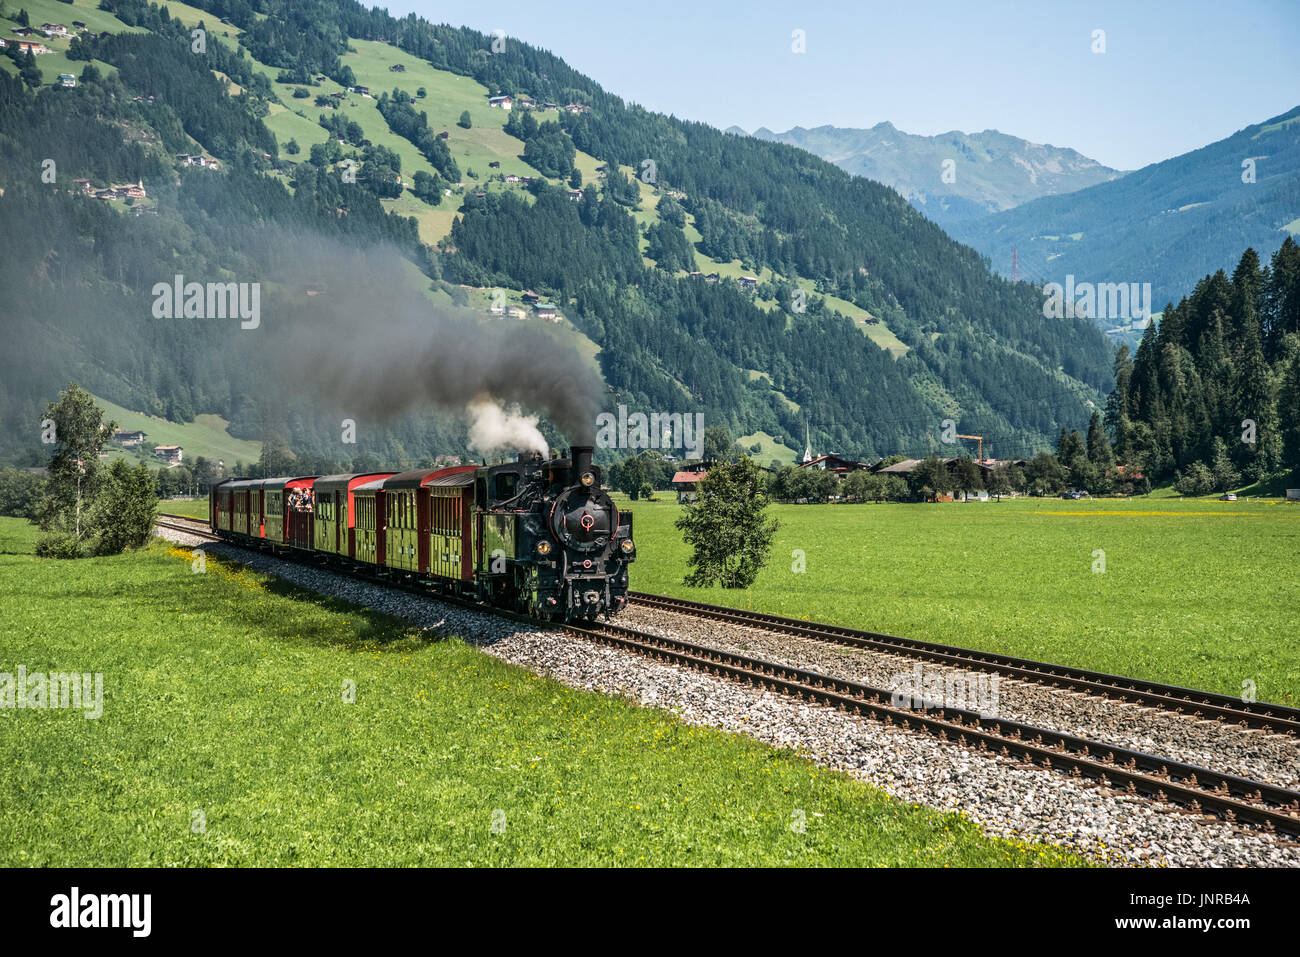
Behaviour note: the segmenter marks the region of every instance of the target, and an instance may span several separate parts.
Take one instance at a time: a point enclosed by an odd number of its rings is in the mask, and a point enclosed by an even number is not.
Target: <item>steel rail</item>
[[[1081,669],[862,630],[639,592],[629,592],[629,600],[633,604],[851,647],[886,652],[902,656],[970,670],[981,671],[1126,702],[1132,702],[1199,719],[1210,719],[1293,737],[1300,736],[1300,709],[1268,703],[1247,702],[1225,695]]]

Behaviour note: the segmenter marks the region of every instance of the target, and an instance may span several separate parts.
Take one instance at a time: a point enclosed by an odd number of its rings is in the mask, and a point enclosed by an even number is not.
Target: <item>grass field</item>
[[[1267,501],[1228,503],[1160,497],[1097,501],[1027,500],[916,505],[772,506],[780,524],[769,563],[752,589],[738,592],[692,589],[681,584],[687,550],[672,523],[681,510],[666,492],[660,502],[618,502],[633,511],[639,559],[632,568],[632,588],[1025,657],[1237,695],[1253,680],[1258,698],[1300,707],[1300,644],[1295,633],[1300,613],[1300,583],[1291,570],[1300,547],[1300,507]],[[206,501],[163,503],[162,511],[205,516]],[[805,552],[805,572],[793,573],[795,549]],[[1095,550],[1105,552],[1105,572],[1093,572]]]
[[[452,640],[432,643],[384,616],[298,592],[209,558],[206,574],[192,573],[190,552],[158,543],[139,553],[75,562],[34,559],[29,525],[0,518],[0,629],[4,670],[95,672],[104,674],[103,714],[93,721],[72,710],[0,710],[0,749],[7,769],[0,781],[0,866],[386,865],[1067,865],[1081,862],[1054,849],[990,839],[964,818],[901,803],[864,784],[741,737],[684,725],[665,713],[557,685]],[[793,812],[804,811],[807,833],[790,828]],[[355,682],[355,702],[344,702],[344,682]]]
[[[632,503],[639,559],[632,569],[633,588],[1060,663],[1238,695],[1247,681],[1255,682],[1258,699],[1300,705],[1300,582],[1294,567],[1300,548],[1300,507],[1275,502],[1149,499],[1091,501],[1029,500],[918,505],[772,506],[780,523],[769,564],[751,590],[733,592],[693,589],[681,584],[687,550],[672,524],[680,510],[674,501]],[[806,572],[792,573],[794,550],[805,552]],[[1092,570],[1101,558],[1104,551],[1104,573]]]

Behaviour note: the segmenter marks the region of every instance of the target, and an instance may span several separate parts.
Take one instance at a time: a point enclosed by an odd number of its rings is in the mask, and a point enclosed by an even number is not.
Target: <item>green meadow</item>
[[[639,556],[630,573],[634,589],[848,626],[1238,695],[1253,681],[1259,699],[1300,707],[1300,579],[1293,570],[1300,547],[1300,506],[1270,500],[1229,502],[1152,497],[1129,500],[1012,500],[969,503],[771,506],[779,525],[769,563],[753,587],[742,591],[691,588],[681,584],[688,551],[673,523],[681,508],[663,491],[658,502],[617,500],[632,511]],[[163,503],[163,511],[205,516],[206,501]]]
[[[681,584],[688,551],[673,523],[681,508],[662,492],[660,502],[619,502],[633,511],[639,559],[632,568],[633,589],[855,627],[1239,695],[1253,682],[1259,699],[1297,706],[1300,690],[1300,582],[1294,565],[1300,552],[1300,505],[1271,501],[1234,502],[1148,498],[1071,501],[1055,499],[964,503],[771,506],[779,525],[768,566],[749,590],[695,589]]]
[[[873,787],[742,737],[685,725],[670,714],[565,686],[496,660],[456,640],[433,641],[389,617],[308,594],[213,558],[196,574],[190,551],[158,542],[138,553],[84,561],[39,560],[31,555],[32,528],[19,520],[0,518],[0,671],[103,673],[103,716],[88,721],[79,710],[0,710],[0,866],[662,865],[1067,866],[1083,862],[1055,848],[989,838],[960,814],[944,814],[893,800]]]

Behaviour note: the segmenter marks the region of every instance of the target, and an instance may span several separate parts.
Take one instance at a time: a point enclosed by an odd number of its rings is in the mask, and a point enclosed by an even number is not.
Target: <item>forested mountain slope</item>
[[[335,264],[285,282],[286,249],[315,236],[368,262],[377,246],[406,261],[403,288],[379,294],[355,329],[379,328],[414,299],[473,307],[467,337],[488,321],[488,302],[518,303],[525,289],[555,302],[566,321],[554,331],[596,354],[612,406],[699,413],[739,435],[767,433],[795,446],[807,426],[816,447],[859,456],[934,448],[946,416],[985,435],[994,454],[1022,453],[1088,421],[1088,403],[1111,387],[1110,357],[1102,337],[1084,320],[1044,320],[1039,291],[991,276],[977,253],[955,243],[893,191],[794,148],[734,136],[629,105],[551,55],[512,38],[495,54],[490,36],[341,2],[207,2],[169,9],[132,0],[107,0],[95,14],[121,25],[52,45],[82,79],[74,89],[55,88],[49,68],[0,57],[0,277],[17,307],[9,316],[18,341],[6,356],[0,406],[11,459],[33,446],[21,437],[55,388],[72,377],[116,403],[182,420],[201,412],[226,416],[234,434],[257,440],[281,431],[295,449],[327,456],[338,449],[338,409],[287,386],[265,339],[231,321],[155,321],[150,290],[179,273],[202,282],[263,282],[268,305],[326,306],[344,278]],[[454,415],[407,415],[365,432],[360,451],[413,462],[465,449],[465,428]],[[74,181],[141,183],[148,199],[92,199]],[[536,110],[492,110],[487,95],[535,98]],[[217,169],[186,166],[181,153],[216,158]],[[41,182],[41,162],[57,157],[57,181]],[[91,11],[90,0],[77,0],[63,17]],[[202,54],[191,30],[207,28]]]
[[[1248,127],[1216,143],[1130,173],[1120,179],[1065,195],[1039,199],[1000,213],[952,225],[952,235],[985,253],[999,272],[1010,274],[1012,249],[1018,249],[1021,275],[1040,282],[1064,282],[1068,274],[1079,282],[1152,283],[1154,309],[1184,297],[1206,274],[1233,268],[1244,248],[1253,248],[1267,257],[1290,235],[1300,233],[1300,110],[1299,106],[1282,115]]]

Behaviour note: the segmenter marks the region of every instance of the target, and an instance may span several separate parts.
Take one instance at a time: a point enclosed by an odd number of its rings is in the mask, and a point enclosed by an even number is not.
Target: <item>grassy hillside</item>
[[[233,469],[236,462],[250,463],[257,461],[261,451],[261,442],[238,439],[229,435],[226,420],[211,414],[199,414],[193,423],[174,423],[148,414],[132,411],[99,397],[95,397],[97,403],[104,411],[105,417],[116,422],[118,427],[125,430],[144,430],[147,434],[143,453],[139,456],[112,446],[107,447],[116,455],[127,455],[157,463],[150,450],[156,445],[183,445],[185,463],[191,463],[200,456],[224,461],[228,469]]]

